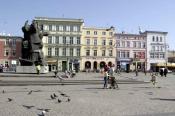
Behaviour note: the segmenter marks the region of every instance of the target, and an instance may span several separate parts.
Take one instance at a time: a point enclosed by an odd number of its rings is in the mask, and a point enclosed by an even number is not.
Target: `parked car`
[[[168,73],[172,73],[172,71],[168,69]],[[163,70],[166,68],[160,68],[159,71],[162,69]]]

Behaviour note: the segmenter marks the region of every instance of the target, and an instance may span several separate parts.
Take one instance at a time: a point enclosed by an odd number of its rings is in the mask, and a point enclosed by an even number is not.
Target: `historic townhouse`
[[[139,70],[144,70],[145,66],[146,50],[146,36],[141,34],[129,34],[122,32],[124,33],[119,33],[115,34],[116,42],[116,48],[117,54],[116,52],[117,63],[116,63],[118,68],[120,68],[125,71],[134,70],[138,69]]]
[[[44,42],[43,50],[45,58],[49,66],[49,69],[50,71],[58,69],[60,71],[70,70],[74,69],[79,70],[80,64],[80,60],[81,42],[82,28],[84,21],[81,19],[77,19],[57,18],[49,18],[41,17],[37,17],[36,16],[35,21],[37,21],[39,25],[43,30],[44,31],[49,33],[49,35],[44,37],[43,38],[43,44]]]
[[[167,41],[167,32],[153,31],[146,31],[142,33],[140,33],[146,36],[147,42],[146,48],[147,52],[146,59],[146,69],[149,70],[158,71],[158,66],[166,66],[166,65],[168,62],[167,51],[168,45],[166,39]],[[162,65],[163,64],[165,65]]]
[[[21,43],[22,39],[21,37],[13,36],[0,36],[0,64],[4,64],[2,65],[6,68],[5,69],[13,71],[14,70],[15,70],[16,65],[20,64],[19,63],[19,57],[21,57]]]
[[[114,27],[105,28],[87,27],[83,27],[82,40],[81,57],[81,70],[87,70],[87,69],[92,71],[93,70],[95,71],[101,69],[106,65],[111,65],[115,64],[116,50],[114,46],[115,45],[114,32],[115,31]]]

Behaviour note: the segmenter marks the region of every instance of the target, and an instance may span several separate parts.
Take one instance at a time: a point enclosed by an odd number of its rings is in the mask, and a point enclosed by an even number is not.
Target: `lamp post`
[[[139,60],[137,55],[136,57],[135,60],[135,72],[137,77],[138,75],[138,69],[137,64]]]
[[[69,45],[67,41],[66,46],[66,69],[68,72],[69,66],[69,61],[68,63],[69,59],[68,56],[69,58],[68,53],[68,45]]]
[[[165,44],[165,58],[166,62],[165,60],[166,64],[167,65],[165,65],[167,69],[168,58],[167,54],[168,56],[167,51],[167,50],[169,47],[169,46],[166,42]]]

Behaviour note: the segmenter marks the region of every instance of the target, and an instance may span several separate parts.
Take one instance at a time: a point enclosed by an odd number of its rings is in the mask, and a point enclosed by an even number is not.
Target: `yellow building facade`
[[[105,28],[87,27],[83,27],[82,30],[81,47],[81,61],[80,70],[82,70],[95,71],[103,69],[105,65],[106,65],[110,66],[115,65],[116,59],[116,50],[115,46],[116,40],[115,42],[114,34],[115,30],[114,27]]]

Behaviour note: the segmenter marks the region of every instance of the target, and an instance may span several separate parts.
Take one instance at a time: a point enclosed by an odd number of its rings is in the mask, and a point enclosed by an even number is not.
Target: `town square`
[[[175,43],[174,39],[175,35],[173,23],[175,19],[173,14],[175,10],[173,6],[175,2],[172,0],[165,1],[153,0],[113,0],[109,1],[91,0],[87,1],[79,0],[47,0],[43,1],[39,0],[33,0],[29,1],[25,0],[13,1],[7,0],[1,2],[0,7],[0,102],[0,116],[175,116],[175,95],[174,91],[175,75]]]

